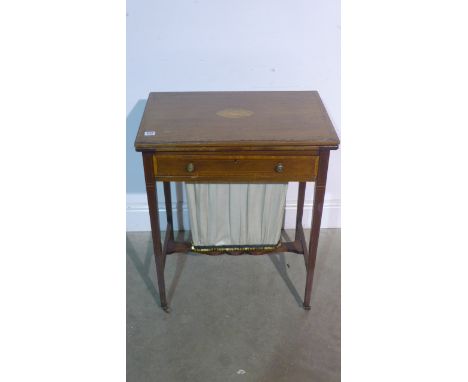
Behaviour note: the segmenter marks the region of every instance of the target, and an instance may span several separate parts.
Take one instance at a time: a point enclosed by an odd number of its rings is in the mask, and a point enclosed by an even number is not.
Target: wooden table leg
[[[311,309],[310,304],[312,285],[316,259],[322,214],[328,168],[329,156],[329,150],[321,150],[319,156],[319,165],[318,172],[315,184],[314,200],[313,204],[312,223],[309,245],[309,251],[307,267],[306,286],[305,285],[304,309],[309,310]]]
[[[300,227],[302,224],[303,212],[304,202],[305,196],[306,182],[299,182],[297,207],[296,222],[295,240],[298,241],[300,240]]]
[[[155,259],[157,277],[161,306],[165,311],[168,308],[165,291],[164,270],[164,255],[162,250],[160,229],[157,196],[156,185],[154,173],[153,156],[153,152],[142,152],[143,159],[146,187],[152,235],[154,255]]]
[[[171,195],[171,183],[169,182],[163,182],[166,211],[167,221],[167,229],[169,234],[169,238],[173,240],[174,239],[173,224],[172,206]]]

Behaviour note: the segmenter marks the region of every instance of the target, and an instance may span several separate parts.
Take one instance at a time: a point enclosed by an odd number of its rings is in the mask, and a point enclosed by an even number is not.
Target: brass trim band
[[[276,244],[258,245],[254,245],[242,246],[244,245],[234,246],[230,245],[224,246],[196,246],[192,243],[191,247],[191,251],[198,253],[222,252],[243,251],[272,251],[276,249],[281,246],[281,240]]]

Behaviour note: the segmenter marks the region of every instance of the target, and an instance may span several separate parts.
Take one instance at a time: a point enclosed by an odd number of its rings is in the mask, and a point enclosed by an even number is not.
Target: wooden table
[[[250,251],[251,254],[290,252],[302,254],[305,260],[306,278],[304,308],[309,311],[313,277],[316,259],[330,151],[338,148],[339,140],[318,93],[314,91],[281,91],[275,92],[208,92],[150,93],[135,143],[135,149],[142,152],[160,299],[162,308],[167,310],[164,275],[166,254],[191,251],[191,242],[177,242],[174,238],[170,182],[193,182],[250,183],[254,182],[271,183],[295,181],[299,184],[295,240],[290,242],[284,242],[276,249],[268,252]],[[302,220],[306,181],[315,181],[315,190],[309,248],[306,243]],[[155,181],[163,181],[167,218],[167,227],[165,239],[162,246]],[[229,254],[242,254],[237,251]]]

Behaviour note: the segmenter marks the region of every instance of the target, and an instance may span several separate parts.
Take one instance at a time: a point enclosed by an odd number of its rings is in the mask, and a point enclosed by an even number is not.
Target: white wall
[[[288,1],[238,0],[173,0],[127,0],[127,230],[149,230],[149,226],[141,154],[134,152],[133,143],[148,93],[152,91],[242,90],[318,90],[340,136],[340,0],[292,0]],[[329,172],[322,227],[339,227],[341,199],[340,188],[340,150],[331,152]],[[288,191],[286,213],[286,228],[293,227],[297,193],[297,183],[291,183]],[[310,226],[313,184],[308,184],[304,214],[304,227]],[[160,210],[164,215],[162,187],[158,186]],[[186,205],[182,200],[180,214],[186,216]],[[174,187],[173,192],[174,210],[176,207],[176,191]],[[179,185],[177,193],[180,197],[185,193]]]

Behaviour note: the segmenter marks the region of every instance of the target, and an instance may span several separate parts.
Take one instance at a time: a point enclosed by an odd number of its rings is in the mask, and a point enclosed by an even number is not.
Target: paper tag
[[[156,134],[156,132],[154,131],[145,131],[144,134],[144,136],[155,136]]]

